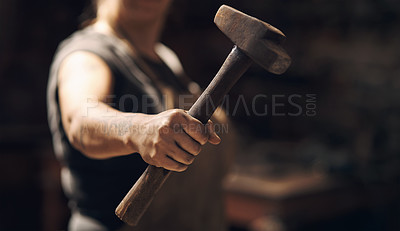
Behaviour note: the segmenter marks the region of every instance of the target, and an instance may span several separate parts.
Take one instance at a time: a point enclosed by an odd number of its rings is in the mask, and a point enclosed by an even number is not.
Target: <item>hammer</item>
[[[223,98],[248,68],[249,68],[253,61],[272,73],[277,74],[282,74],[289,67],[291,60],[288,55],[280,45],[286,38],[282,32],[269,24],[234,9],[226,5],[222,5],[215,16],[214,21],[217,26],[226,36],[230,38],[235,45],[222,66],[212,81],[190,109],[189,114],[203,123],[206,124],[216,109],[221,103]],[[171,172],[162,168],[149,165],[141,176],[123,199],[116,209],[116,214],[121,220],[130,225],[136,226],[140,219],[163,184]]]

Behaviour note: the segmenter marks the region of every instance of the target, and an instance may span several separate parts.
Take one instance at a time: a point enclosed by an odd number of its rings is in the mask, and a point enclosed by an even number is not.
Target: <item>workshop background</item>
[[[179,54],[189,76],[205,87],[214,75],[233,45],[214,25],[212,20],[219,6],[224,3],[264,20],[282,30],[287,36],[285,47],[293,60],[290,69],[281,76],[270,74],[256,66],[252,67],[234,88],[224,106],[231,117],[239,136],[239,147],[231,173],[225,182],[227,217],[231,230],[266,231],[312,230],[321,231],[389,231],[400,230],[400,13],[400,2],[393,0],[307,0],[303,1],[289,0],[234,0],[230,1],[212,0],[176,0],[162,40]],[[54,158],[49,130],[47,125],[45,96],[49,65],[58,43],[76,29],[87,1],[77,0],[36,0],[1,0],[0,6],[0,230],[65,230],[69,214],[59,181],[59,164]]]

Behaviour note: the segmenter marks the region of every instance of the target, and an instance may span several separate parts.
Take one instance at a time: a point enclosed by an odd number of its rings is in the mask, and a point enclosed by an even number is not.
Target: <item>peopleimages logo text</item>
[[[291,116],[289,117],[302,116],[313,117],[317,116],[317,94],[291,94],[287,95],[283,94],[275,94],[269,95],[263,94],[259,94],[249,98],[244,95],[234,96],[226,95],[221,102],[213,102],[212,98],[207,98],[206,102],[207,106],[205,110],[215,110],[218,104],[225,109],[225,113],[229,116],[243,115],[250,116]],[[135,95],[127,94],[118,98],[114,95],[108,95],[104,101],[111,107],[122,111],[136,113],[146,113],[155,108],[166,110],[165,106],[169,96],[163,96],[164,102],[156,98],[145,95],[139,98]],[[196,100],[193,95],[187,94],[189,95],[179,95],[177,104],[175,104],[177,108],[188,110]],[[93,110],[99,106],[100,101],[95,97],[88,97],[86,104],[83,108],[82,116],[88,116],[91,110]],[[115,115],[115,111],[110,110],[110,113],[105,116],[111,116]],[[130,108],[130,112],[125,110],[126,107]]]

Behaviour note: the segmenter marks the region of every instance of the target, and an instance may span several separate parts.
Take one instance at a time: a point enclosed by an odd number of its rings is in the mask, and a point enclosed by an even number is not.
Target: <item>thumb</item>
[[[216,134],[214,127],[214,124],[210,119],[206,125],[207,132],[209,135],[209,137],[208,142],[215,145],[219,144],[221,142],[221,138]]]

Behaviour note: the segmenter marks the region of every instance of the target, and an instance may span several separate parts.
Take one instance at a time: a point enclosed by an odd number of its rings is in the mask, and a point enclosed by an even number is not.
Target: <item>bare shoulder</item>
[[[95,54],[85,51],[77,51],[70,54],[65,58],[61,64],[58,77],[61,82],[65,78],[67,78],[79,75],[79,76],[83,75],[88,76],[94,75],[99,76],[106,75],[110,76],[111,74],[110,69],[104,60]]]
[[[61,64],[58,75],[58,83],[60,89],[70,89],[74,91],[72,92],[84,91],[80,93],[102,96],[100,95],[110,94],[112,88],[113,82],[113,78],[112,73],[109,67],[104,60],[95,54],[90,52],[82,51],[77,51],[72,53],[65,58]]]

